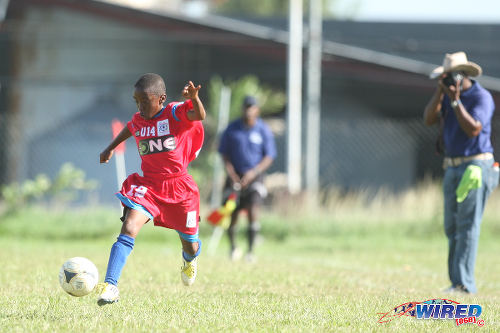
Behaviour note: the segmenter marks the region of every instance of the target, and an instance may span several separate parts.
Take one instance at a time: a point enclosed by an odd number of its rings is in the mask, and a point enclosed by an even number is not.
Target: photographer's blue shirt
[[[247,127],[241,118],[231,123],[224,132],[221,138],[218,151],[223,155],[227,156],[233,165],[237,173],[242,174],[253,168],[266,156],[270,157],[274,159],[276,156],[276,149],[273,135],[268,126],[259,118],[253,127]]]
[[[472,81],[472,87],[460,93],[460,99],[467,112],[476,120],[482,124],[482,129],[479,135],[475,137],[469,138],[460,126],[457,119],[454,111],[450,104],[449,97],[445,94],[442,105],[442,115],[444,118],[443,136],[445,149],[445,156],[452,157],[469,156],[487,152],[493,152],[493,149],[490,138],[491,134],[491,122],[495,107],[492,95],[476,81]]]

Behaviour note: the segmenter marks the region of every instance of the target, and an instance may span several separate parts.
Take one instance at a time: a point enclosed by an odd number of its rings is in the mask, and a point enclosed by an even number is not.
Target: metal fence
[[[320,163],[320,183],[322,188],[333,186],[345,189],[387,188],[395,190],[405,189],[415,184],[426,175],[440,176],[441,158],[434,153],[437,128],[424,126],[420,118],[407,120],[389,119],[339,119],[324,117],[321,124]],[[100,186],[96,193],[98,202],[109,203],[114,202],[113,192],[118,188],[114,158],[108,165],[99,165],[98,159],[100,151],[107,145],[111,138],[110,122],[99,119],[88,119],[88,121],[71,121],[55,126],[55,129],[19,142],[25,135],[22,122],[18,122],[18,126],[6,125],[6,119],[4,114],[0,119],[0,125],[3,129],[0,138],[0,146],[3,147],[1,168],[5,184],[15,180],[20,181],[33,178],[42,172],[53,178],[64,163],[69,162],[86,172],[87,178],[97,180]],[[211,193],[213,172],[213,162],[217,155],[214,142],[214,133],[207,133],[208,140],[205,144],[199,159],[192,164],[191,170],[200,184],[201,191],[206,201]],[[275,133],[278,155],[268,173],[285,173],[286,153],[285,134],[282,130]],[[125,156],[127,173],[138,172],[140,168],[140,160],[134,140],[128,140]],[[268,121],[273,129],[278,124],[284,125],[284,119],[275,118]],[[279,183],[273,186],[286,186]]]

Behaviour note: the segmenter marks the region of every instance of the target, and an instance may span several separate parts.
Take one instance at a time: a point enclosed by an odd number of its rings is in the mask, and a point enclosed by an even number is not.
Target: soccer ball
[[[95,287],[98,281],[98,272],[96,266],[88,259],[81,257],[75,257],[67,260],[62,266],[59,273],[59,281],[62,289],[72,296],[79,297],[89,294]]]

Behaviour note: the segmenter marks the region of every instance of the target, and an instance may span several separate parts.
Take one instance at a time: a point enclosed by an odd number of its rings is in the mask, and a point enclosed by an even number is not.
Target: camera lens
[[[456,82],[452,74],[450,73],[448,73],[442,80],[443,84],[449,87],[449,86],[453,86],[457,83]]]
[[[447,73],[445,77],[442,80],[443,84],[444,84],[449,87],[450,86],[455,86],[457,82],[462,80],[463,79],[463,75],[459,72],[454,72],[450,73]]]

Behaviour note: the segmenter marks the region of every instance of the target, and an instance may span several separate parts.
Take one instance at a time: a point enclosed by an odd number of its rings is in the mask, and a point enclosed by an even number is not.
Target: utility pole
[[[302,0],[290,0],[289,21],[288,65],[287,101],[287,180],[289,192],[293,194],[300,192],[302,183],[301,178],[301,169],[302,151],[301,147],[302,139],[301,125],[302,103],[302,59],[303,37],[303,4]]]
[[[218,118],[216,134],[216,142],[219,143],[223,133],[228,124],[229,120],[231,101],[231,88],[224,85],[222,85],[220,93],[220,100],[218,114]],[[213,182],[210,205],[212,209],[218,207],[222,204],[222,189],[224,181],[224,165],[220,155],[216,153],[213,170]]]
[[[309,31],[308,46],[307,69],[307,120],[306,153],[307,163],[305,164],[306,184],[306,189],[312,193],[317,193],[319,186],[319,171],[320,149],[321,105],[321,76],[322,54],[322,0],[309,0]]]

